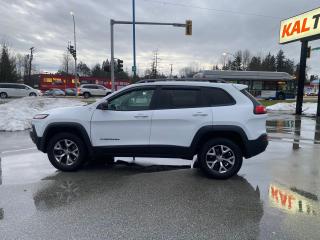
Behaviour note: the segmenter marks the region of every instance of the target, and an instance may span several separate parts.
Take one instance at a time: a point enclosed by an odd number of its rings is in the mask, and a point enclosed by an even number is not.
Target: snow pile
[[[47,110],[60,107],[85,105],[86,104],[78,100],[72,99],[53,98],[33,97],[27,97],[23,98],[17,99],[4,104],[0,104],[0,131],[16,131],[29,129],[31,126],[31,120],[35,114]]]
[[[278,103],[267,107],[267,110],[270,111],[280,111],[295,112],[296,107],[296,103]],[[306,115],[311,116],[316,115],[317,107],[317,103],[304,103],[302,109],[304,115]]]

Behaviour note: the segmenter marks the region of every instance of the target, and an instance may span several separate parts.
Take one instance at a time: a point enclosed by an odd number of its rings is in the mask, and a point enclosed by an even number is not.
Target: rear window
[[[206,106],[221,106],[234,105],[236,102],[231,95],[224,90],[219,88],[205,88],[204,91],[204,101]]]
[[[256,106],[263,105],[257,100],[256,99],[256,98],[249,93],[246,89],[242,89],[244,90],[241,90],[241,94],[242,93],[250,99],[254,106],[254,107]]]
[[[198,89],[191,89],[169,88],[164,88],[160,91],[159,104],[159,108],[161,109],[165,109],[186,108],[193,108],[201,106],[200,101],[200,90]]]

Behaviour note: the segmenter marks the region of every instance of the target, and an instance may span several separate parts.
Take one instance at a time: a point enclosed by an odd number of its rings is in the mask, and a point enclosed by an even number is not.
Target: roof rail
[[[172,78],[168,79],[166,78],[164,79],[144,79],[137,82],[136,82],[137,84],[142,83],[163,82],[161,81],[177,81],[184,82],[182,81],[199,82],[204,82],[221,83],[228,83],[225,80],[221,79],[216,79],[198,78]]]

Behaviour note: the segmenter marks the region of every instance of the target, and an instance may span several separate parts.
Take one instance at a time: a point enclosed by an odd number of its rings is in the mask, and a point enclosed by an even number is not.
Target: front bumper
[[[29,133],[30,137],[32,140],[36,145],[38,150],[43,151],[43,149],[42,138],[37,136],[37,135],[34,125],[32,125],[32,127]]]
[[[250,158],[259,154],[263,152],[264,152],[268,145],[268,138],[267,134],[262,134],[261,136],[254,140],[248,140],[247,144],[246,145],[246,153],[245,157],[248,158]]]

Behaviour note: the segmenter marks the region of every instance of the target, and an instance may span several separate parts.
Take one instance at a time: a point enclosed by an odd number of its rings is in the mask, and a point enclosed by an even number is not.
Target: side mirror
[[[104,110],[108,110],[108,101],[105,101],[101,103],[97,106],[97,109]]]

